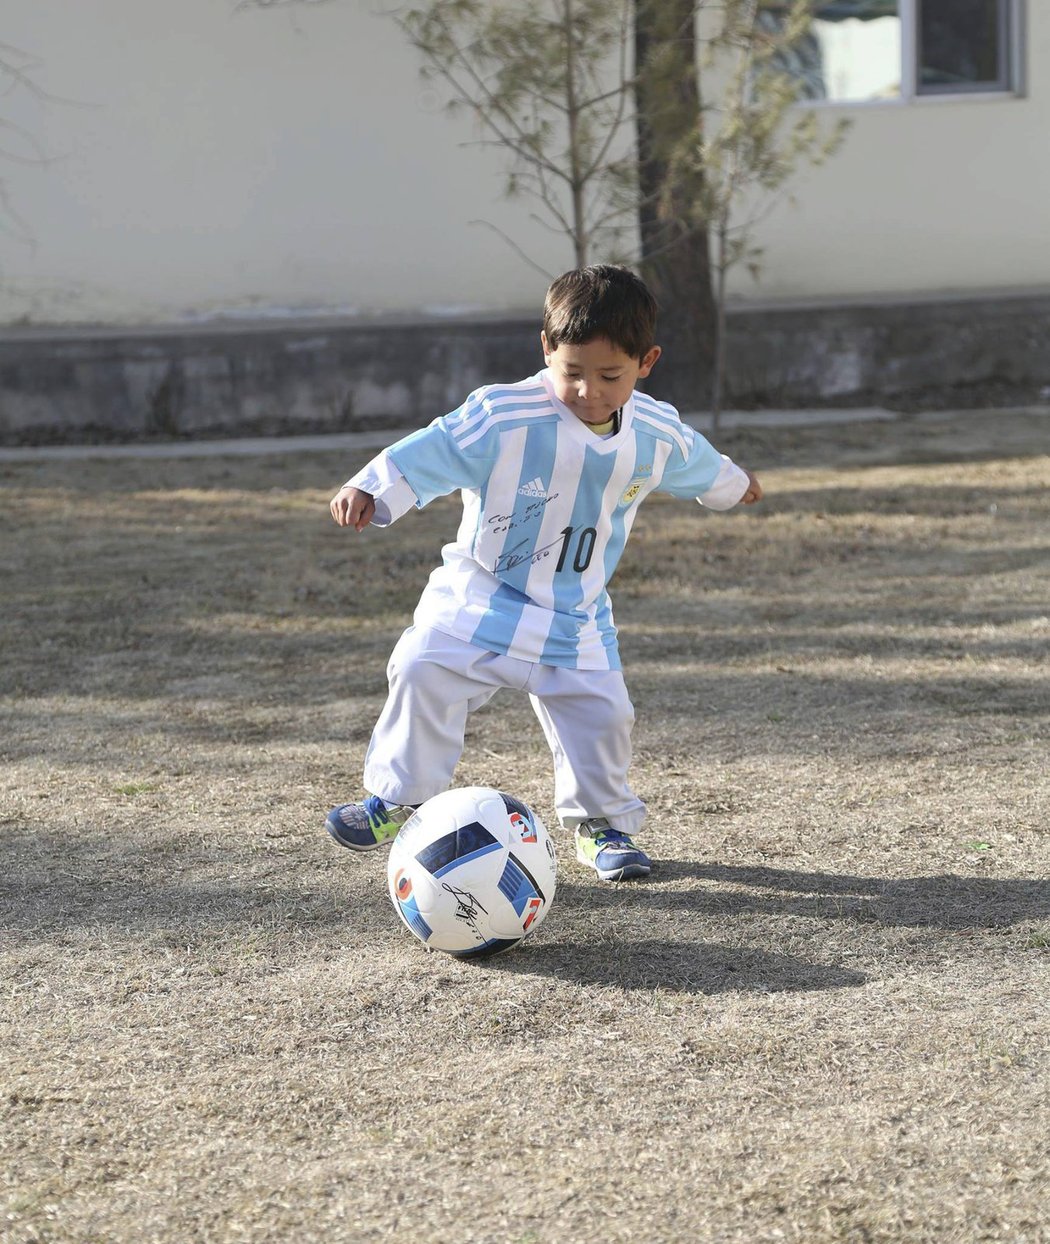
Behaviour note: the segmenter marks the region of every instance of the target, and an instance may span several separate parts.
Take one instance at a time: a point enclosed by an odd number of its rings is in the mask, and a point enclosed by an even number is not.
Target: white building
[[[242,316],[321,311],[354,315],[471,312],[535,314],[546,281],[482,221],[502,229],[551,274],[572,266],[568,244],[530,221],[528,206],[504,200],[501,154],[475,145],[471,122],[446,116],[440,95],[420,82],[418,59],[388,14],[398,0],[335,0],[281,4],[270,0],[103,0],[6,0],[0,35],[5,47],[0,116],[7,123],[0,165],[7,210],[0,242],[0,322],[154,324],[232,313]],[[810,105],[853,122],[842,150],[822,168],[804,170],[760,230],[767,257],[759,286],[740,274],[733,292],[750,300],[869,300],[880,296],[1050,288],[1050,1],[1020,0],[828,0],[815,32],[822,48],[825,101]]]

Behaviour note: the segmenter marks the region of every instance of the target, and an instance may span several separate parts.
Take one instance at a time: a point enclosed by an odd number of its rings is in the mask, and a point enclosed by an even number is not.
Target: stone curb
[[[333,450],[379,450],[417,429],[404,427],[378,429],[365,432],[117,444],[0,447],[0,463],[63,461],[82,461],[96,459],[166,459],[235,456],[260,456]],[[826,425],[897,421],[901,415],[878,407],[835,410],[767,410],[751,412],[724,412],[719,429],[803,427]],[[684,421],[700,431],[711,432],[713,421],[709,414],[697,413],[684,416]]]

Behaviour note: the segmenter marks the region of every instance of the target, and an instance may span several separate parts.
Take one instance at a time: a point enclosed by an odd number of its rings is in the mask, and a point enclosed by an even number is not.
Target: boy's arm
[[[352,526],[358,531],[371,524],[381,528],[388,526],[418,504],[416,495],[389,455],[389,451],[384,450],[346,483],[330,501],[330,510],[334,519],[340,527]]]
[[[704,492],[698,495],[697,499],[703,506],[717,511],[730,509],[737,504],[753,504],[762,498],[763,490],[757,478],[751,471],[736,464],[726,455],[720,455],[722,460],[721,467],[713,484]]]
[[[493,421],[484,422],[487,408],[472,395],[461,408],[406,436],[372,459],[364,469],[347,481],[329,503],[332,516],[339,526],[352,526],[359,531],[370,524],[380,527],[388,526],[412,508],[421,508],[432,500],[459,489],[481,486],[498,451],[498,425]]]
[[[674,428],[677,453],[673,452],[659,488],[681,498],[691,497],[707,508],[718,511],[728,510],[738,504],[753,504],[763,497],[763,489],[753,473],[733,462],[729,456],[720,453],[699,432],[678,420],[676,415]]]

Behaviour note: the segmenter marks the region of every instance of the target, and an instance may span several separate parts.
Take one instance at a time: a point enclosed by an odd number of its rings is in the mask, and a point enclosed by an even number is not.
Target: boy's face
[[[579,345],[561,344],[551,351],[545,334],[540,333],[546,363],[550,369],[556,396],[585,424],[598,425],[608,422],[614,412],[627,402],[638,380],[647,377],[661,353],[659,346],[653,346],[641,361],[627,354],[602,337]]]

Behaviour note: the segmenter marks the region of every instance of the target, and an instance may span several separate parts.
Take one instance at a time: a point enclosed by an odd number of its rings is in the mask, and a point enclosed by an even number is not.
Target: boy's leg
[[[401,637],[388,662],[389,695],[372,735],[365,761],[364,786],[371,794],[363,802],[339,805],[328,814],[325,827],[340,845],[356,850],[371,850],[391,841],[416,805],[448,788],[463,745],[467,714],[485,703],[503,683],[499,662],[508,660],[427,628],[410,627]]]
[[[553,754],[555,769],[555,801],[561,823],[570,829],[587,820],[602,818],[626,835],[639,831],[645,818],[645,806],[628,784],[634,711],[620,671],[578,670],[538,665],[529,685],[530,699]]]
[[[392,652],[388,665],[389,695],[370,739],[364,767],[364,787],[391,804],[416,805],[447,789],[463,748],[467,715],[486,703],[503,684],[498,671],[492,668],[495,655],[443,633],[413,626],[406,630]]]
[[[617,881],[643,878],[651,872],[651,861],[629,836],[643,825],[645,806],[629,787],[627,778],[631,754],[630,734],[635,714],[619,671],[583,671],[537,667],[537,674],[530,683],[531,700],[554,756],[556,805],[562,825],[574,829],[577,860],[596,871],[601,880]]]

